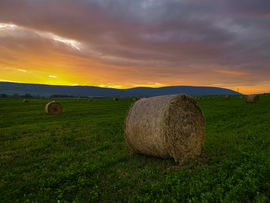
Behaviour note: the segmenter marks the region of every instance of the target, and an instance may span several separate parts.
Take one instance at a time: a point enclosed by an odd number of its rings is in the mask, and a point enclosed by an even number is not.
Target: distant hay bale
[[[46,114],[48,115],[52,115],[61,114],[62,110],[62,107],[60,103],[55,101],[51,101],[53,102],[50,102],[46,105],[45,110]]]
[[[197,103],[192,97],[185,94],[180,94],[178,95],[169,95],[153,97],[146,99],[145,98],[138,101],[133,104],[128,111],[124,126],[125,139],[130,148],[136,153],[163,158],[169,158],[171,157],[178,161],[189,158],[193,158],[198,155],[199,155],[204,144],[205,128],[205,119],[200,108]]]
[[[28,103],[30,101],[26,100],[23,100],[24,103]]]
[[[94,100],[97,101],[98,101],[98,99]]]
[[[134,98],[133,101],[136,101],[136,98]]]
[[[90,98],[88,101],[92,101]]]
[[[201,100],[200,96],[198,99],[199,100]]]
[[[53,100],[53,102],[56,102],[56,100]]]
[[[246,103],[258,103],[259,102],[259,98],[258,95],[248,95],[246,98]]]
[[[230,95],[226,95],[225,98],[226,99],[230,99]]]
[[[211,97],[208,97],[208,99],[211,99]]]
[[[119,99],[118,98],[114,98],[113,101],[119,101]]]
[[[205,98],[201,98],[204,100],[205,100]]]

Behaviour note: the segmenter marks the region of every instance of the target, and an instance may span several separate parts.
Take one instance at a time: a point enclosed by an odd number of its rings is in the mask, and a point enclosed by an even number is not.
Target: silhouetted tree
[[[21,98],[33,98],[33,96],[32,95],[27,93],[28,94],[22,95],[21,94]]]
[[[5,94],[1,94],[1,98],[7,98],[9,96]]]

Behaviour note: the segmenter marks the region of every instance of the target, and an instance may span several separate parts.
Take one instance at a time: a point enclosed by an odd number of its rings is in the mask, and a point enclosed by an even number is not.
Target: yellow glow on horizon
[[[149,87],[156,88],[168,86],[174,86],[172,85],[164,84],[152,82],[148,82],[150,83],[140,84],[125,84],[121,85],[117,84],[119,85],[108,84],[104,85],[106,84],[96,85],[99,87],[109,88],[120,89],[126,89],[140,87]]]
[[[136,87],[150,87],[155,88],[167,86],[171,86],[170,85],[162,84],[160,83],[150,82],[146,84],[138,84],[133,86]]]
[[[9,80],[0,78],[0,82],[6,82],[25,83],[37,84],[54,85],[74,86],[93,86],[109,88],[120,89],[126,89],[138,87],[153,87],[153,86],[137,84],[139,85],[128,85],[130,84],[124,85],[101,85],[82,83],[83,84],[71,82],[65,79],[61,80],[53,78],[50,80],[43,80],[40,82],[36,81],[30,82],[26,80]],[[225,87],[220,87],[230,89],[235,91],[239,90],[239,92],[246,95],[251,94],[255,94],[270,93],[270,83],[266,85],[265,84],[253,86],[245,86]],[[154,86],[154,88],[163,87],[165,86]],[[174,85],[165,85],[168,86],[176,86]],[[192,85],[188,85],[186,86],[190,86]]]

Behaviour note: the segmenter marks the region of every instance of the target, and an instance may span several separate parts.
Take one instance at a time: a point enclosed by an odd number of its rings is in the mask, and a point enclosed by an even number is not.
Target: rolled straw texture
[[[45,108],[45,111],[47,115],[52,115],[61,114],[62,110],[62,107],[60,103],[56,102],[53,101],[53,102],[48,103]]]
[[[258,103],[259,102],[259,98],[258,95],[248,95],[246,98],[246,103]]]
[[[190,96],[183,94],[171,95],[152,97],[147,99],[145,98],[141,99],[133,104],[128,111],[124,125],[125,139],[130,148],[136,153],[163,158],[173,158],[177,161],[188,158],[192,158],[200,154],[203,144],[204,146],[205,126],[205,119],[200,108],[195,100]]]

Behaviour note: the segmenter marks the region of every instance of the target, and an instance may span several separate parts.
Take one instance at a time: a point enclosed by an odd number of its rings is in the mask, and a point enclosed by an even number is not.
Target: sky
[[[247,94],[270,92],[270,0],[135,0],[33,0],[0,0],[0,81],[62,85],[81,85],[118,88],[122,89],[142,86],[151,87],[176,86],[209,86],[227,88]]]

